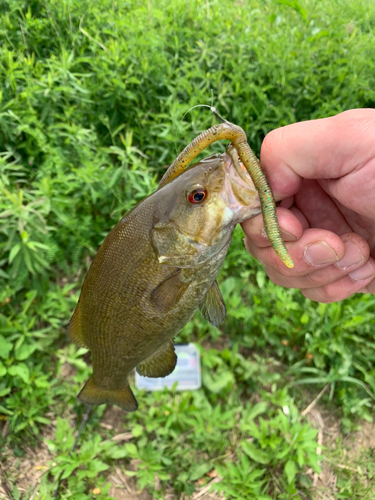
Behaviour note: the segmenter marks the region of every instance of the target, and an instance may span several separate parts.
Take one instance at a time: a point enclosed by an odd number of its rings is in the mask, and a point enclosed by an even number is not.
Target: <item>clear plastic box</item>
[[[194,344],[191,343],[187,344],[174,346],[178,358],[175,370],[169,375],[163,378],[152,378],[140,376],[136,371],[135,382],[137,388],[152,391],[161,390],[165,388],[171,388],[177,381],[177,385],[176,389],[181,391],[188,390],[195,390],[201,388],[201,371],[199,350]]]

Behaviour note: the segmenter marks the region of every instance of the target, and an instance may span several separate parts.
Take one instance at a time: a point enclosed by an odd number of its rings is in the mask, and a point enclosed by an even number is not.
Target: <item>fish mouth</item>
[[[220,194],[227,206],[234,213],[235,222],[241,222],[246,219],[255,216],[261,212],[261,206],[259,196],[250,176],[242,162],[239,159],[237,151],[233,146],[222,157],[224,163],[225,177],[223,188]]]

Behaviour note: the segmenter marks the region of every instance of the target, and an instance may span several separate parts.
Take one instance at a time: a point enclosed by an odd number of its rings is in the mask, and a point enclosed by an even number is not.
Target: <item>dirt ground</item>
[[[337,479],[335,472],[338,468],[356,471],[350,464],[358,457],[363,449],[375,449],[375,423],[363,422],[360,430],[350,437],[344,437],[340,431],[340,422],[330,413],[321,409],[317,406],[308,411],[306,417],[318,431],[318,443],[328,449],[334,449],[340,435],[343,443],[343,455],[338,463],[322,462],[322,472],[318,475],[311,471],[307,471],[307,475],[312,479],[315,500],[335,500],[337,491],[336,485]],[[10,450],[3,454],[0,465],[0,500],[12,500],[10,493],[12,489],[12,483],[17,485],[18,489],[21,494],[31,489],[32,492],[28,498],[22,497],[22,500],[38,500],[37,490],[42,476],[47,469],[47,464],[52,457],[44,441],[38,449],[27,448],[24,456],[15,460]],[[119,466],[110,472],[108,479],[112,484],[109,494],[117,500],[153,500],[152,496],[146,491],[137,491],[134,479],[125,475]],[[113,436],[113,440],[126,442],[131,440],[132,436],[130,432],[124,434],[121,423],[121,410],[110,408],[105,414],[101,423],[102,427],[119,432]],[[217,493],[209,493],[212,484],[221,480],[219,476],[212,478],[207,485],[201,486],[197,483],[196,491],[191,497],[183,500],[219,500],[225,497]],[[45,439],[53,439],[54,427],[46,428]],[[173,492],[167,493],[164,500],[174,500]]]
[[[325,410],[319,410],[319,408],[315,408],[306,416],[312,426],[318,430],[318,441],[319,445],[327,450],[336,450],[338,440],[341,436],[343,454],[339,459],[330,462],[326,460],[321,462],[322,472],[318,475],[312,471],[308,471],[313,483],[313,492],[315,500],[333,500],[337,499],[337,474],[334,472],[339,469],[358,473],[358,470],[352,464],[359,458],[362,451],[370,449],[375,450],[375,422],[371,423],[365,421],[361,422],[360,430],[351,435],[345,436],[341,433],[340,426],[340,421],[332,414]],[[363,486],[370,487],[370,481],[364,476],[361,477]]]

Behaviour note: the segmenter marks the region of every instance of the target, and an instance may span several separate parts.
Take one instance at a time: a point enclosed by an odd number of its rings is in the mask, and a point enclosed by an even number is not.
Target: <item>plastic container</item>
[[[171,388],[177,381],[177,385],[176,389],[181,391],[188,390],[195,390],[201,388],[201,371],[199,350],[194,344],[190,343],[191,344],[177,345],[174,346],[178,358],[175,370],[169,375],[163,378],[152,378],[140,376],[136,371],[135,383],[138,389],[144,389],[150,391],[162,390],[165,388]]]

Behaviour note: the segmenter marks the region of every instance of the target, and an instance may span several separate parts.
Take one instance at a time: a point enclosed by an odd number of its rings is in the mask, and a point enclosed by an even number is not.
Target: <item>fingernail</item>
[[[286,230],[281,229],[281,234],[283,239],[286,240],[292,241],[296,241],[298,238],[294,235],[285,231]]]
[[[357,245],[350,240],[346,240],[345,243],[345,254],[343,258],[334,265],[342,269],[346,269],[351,266],[360,264],[364,259],[363,255]]]
[[[354,270],[353,272],[349,274],[349,277],[355,281],[360,281],[365,280],[374,276],[375,275],[375,271],[374,267],[371,262],[367,262],[367,263],[358,269]]]
[[[304,257],[307,262],[312,265],[317,266],[336,262],[339,260],[338,256],[334,250],[324,241],[313,243],[306,247],[304,251]]]

